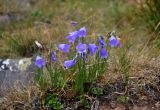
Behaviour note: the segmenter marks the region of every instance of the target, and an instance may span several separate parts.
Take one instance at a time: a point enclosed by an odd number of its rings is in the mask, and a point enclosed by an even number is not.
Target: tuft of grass
[[[5,96],[5,98],[4,96],[0,102],[0,109],[3,110],[10,110],[19,109],[19,110],[23,109],[28,110],[32,109],[32,100],[35,98],[41,93],[36,86],[33,85],[29,87],[23,87],[23,89],[21,88],[14,88],[11,90],[9,90]],[[37,101],[36,103],[38,103]]]
[[[160,1],[158,0],[145,0],[145,2],[142,6],[143,16],[144,14],[143,18],[146,20],[146,24],[148,24],[148,27],[152,30],[159,32],[160,32]]]
[[[36,51],[36,46],[34,42],[36,40],[32,39],[27,40],[29,41],[25,41],[22,39],[17,39],[19,38],[12,36],[14,37],[9,38],[7,44],[8,47],[10,52],[17,54],[15,55],[24,56],[32,56]]]
[[[130,42],[127,42],[124,47],[120,49],[119,54],[120,52],[118,62],[120,70],[120,72],[124,75],[124,79],[126,86],[127,86],[129,78],[129,75],[131,67],[131,60],[132,60],[128,54],[130,49],[132,45],[130,44],[128,43]]]

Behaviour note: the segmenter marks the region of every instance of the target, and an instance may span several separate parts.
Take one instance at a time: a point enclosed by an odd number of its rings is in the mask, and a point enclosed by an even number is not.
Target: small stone
[[[117,106],[116,102],[112,101],[111,103],[110,101],[110,105],[112,109],[116,108],[116,104]]]
[[[159,109],[160,109],[160,102],[157,102],[155,105],[156,108]]]

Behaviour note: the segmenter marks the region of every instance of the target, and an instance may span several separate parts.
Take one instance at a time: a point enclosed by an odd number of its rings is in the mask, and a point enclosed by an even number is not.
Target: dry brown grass
[[[118,33],[123,34],[130,33],[133,27],[131,26],[135,21],[134,22],[135,17],[133,15],[137,11],[133,12],[133,10],[132,5],[127,4],[122,1],[113,3],[110,1],[106,2],[88,1],[87,2],[83,1],[72,1],[68,2],[52,1],[46,1],[40,0],[33,5],[32,9],[24,12],[25,11],[16,8],[17,7],[16,5],[10,6],[13,2],[7,3],[2,2],[4,7],[0,7],[3,12],[10,12],[11,10],[14,12],[19,12],[19,11],[23,13],[25,17],[25,19],[20,22],[16,22],[12,24],[5,27],[3,33],[6,33],[7,35],[4,34],[3,38],[1,39],[4,43],[2,47],[0,48],[1,50],[5,50],[1,55],[0,56],[7,57],[16,56],[17,52],[12,51],[10,55],[6,56],[5,52],[6,50],[8,54],[7,42],[10,37],[16,37],[23,43],[28,47],[27,42],[30,39],[37,40],[46,45],[50,43],[61,42],[67,41],[65,37],[68,33],[69,32],[74,30],[82,26],[86,26],[88,30],[87,34],[90,36],[96,36],[100,33],[104,34],[104,35],[108,32],[114,30],[118,31]],[[72,27],[70,23],[73,19],[79,23],[77,27]],[[46,19],[48,19],[50,23],[45,23]],[[130,7],[127,12],[126,7]],[[8,6],[6,10],[5,8],[6,4]],[[39,13],[38,15],[36,14]]]
[[[38,96],[40,96],[41,93],[39,89],[35,86],[29,86],[31,87],[27,87],[22,89],[18,89],[18,88],[8,91],[7,95],[4,95],[6,96],[2,98],[0,104],[0,109],[9,110],[15,110],[16,108],[24,110],[30,110],[32,107],[32,102],[34,99],[35,98]]]

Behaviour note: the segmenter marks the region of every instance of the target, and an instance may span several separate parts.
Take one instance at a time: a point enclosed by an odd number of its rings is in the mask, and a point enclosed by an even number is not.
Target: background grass
[[[68,0],[70,1],[64,0],[38,0],[40,1],[31,0],[30,5],[28,9],[23,8],[14,1],[10,0],[12,1],[6,0],[8,1],[0,1],[1,6],[0,11],[4,13],[17,13],[23,18],[17,21],[12,20],[10,23],[0,26],[1,30],[0,34],[0,43],[1,41],[0,49],[1,53],[0,54],[1,57],[15,57],[32,56],[28,54],[34,46],[34,40],[37,40],[45,45],[49,44],[51,42],[55,43],[58,42],[62,42],[67,41],[65,37],[68,33],[66,32],[74,30],[82,26],[86,26],[88,30],[87,34],[91,36],[96,36],[99,34],[105,35],[107,32],[115,30],[121,39],[121,40],[126,39],[130,39],[133,44],[134,42],[134,49],[138,48],[144,45],[148,40],[150,36],[149,33],[149,29],[145,25],[146,22],[139,16],[140,11],[141,11],[139,7],[137,2],[131,2],[128,0],[113,1],[111,0],[100,0],[102,1],[94,0]],[[72,21],[76,21],[79,23],[77,27],[72,27],[70,23]],[[14,39],[18,39],[16,44]],[[21,48],[21,51],[18,49]],[[29,51],[28,53],[25,51]]]
[[[142,11],[142,5],[147,6],[144,2],[139,2],[128,0],[121,0],[117,1],[109,0],[75,0],[42,0],[34,1],[36,0],[31,0],[29,8],[24,8],[18,5],[12,0],[6,1],[0,1],[0,12],[5,13],[9,13],[13,14],[17,13],[23,19],[17,20],[12,19],[9,23],[5,23],[0,26],[0,58],[9,58],[30,57],[35,55],[37,51],[36,46],[34,42],[36,40],[43,44],[46,48],[50,46],[51,42],[52,44],[65,43],[66,41],[66,37],[69,32],[79,28],[82,26],[87,26],[87,33],[88,37],[96,38],[100,34],[105,35],[109,32],[114,30],[120,39],[122,46],[129,45],[131,46],[127,51],[127,55],[133,59],[131,63],[131,70],[135,70],[136,66],[132,65],[134,64],[142,62],[142,65],[149,62],[154,58],[154,59],[158,58],[160,51],[160,46],[159,34],[155,33],[155,32],[151,26],[149,29],[148,16],[152,17],[148,8],[143,7]],[[117,68],[118,70],[118,56],[120,56],[120,52],[111,51],[111,55],[115,54],[115,56],[111,56],[111,61],[115,63],[110,67],[115,73],[114,69]],[[78,25],[75,27],[71,26],[71,21],[77,21]],[[154,19],[151,20],[154,21]]]

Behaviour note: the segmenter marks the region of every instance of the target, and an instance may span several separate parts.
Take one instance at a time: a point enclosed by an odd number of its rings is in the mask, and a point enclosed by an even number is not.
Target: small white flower
[[[40,48],[44,47],[41,45],[43,44],[41,44],[37,41],[35,41],[35,44]]]
[[[1,68],[4,69],[5,69],[5,65],[2,65]]]

